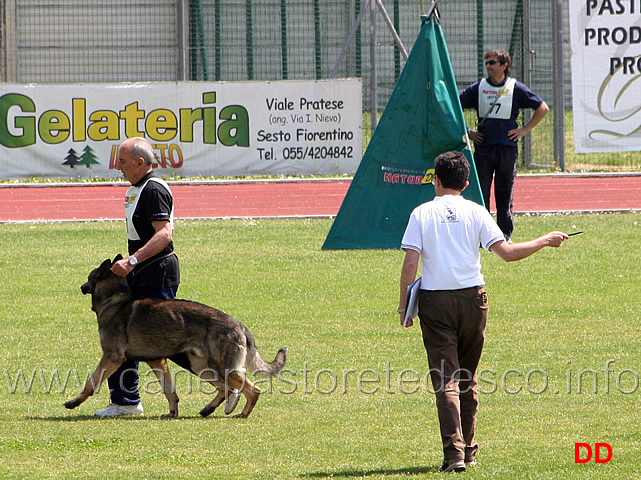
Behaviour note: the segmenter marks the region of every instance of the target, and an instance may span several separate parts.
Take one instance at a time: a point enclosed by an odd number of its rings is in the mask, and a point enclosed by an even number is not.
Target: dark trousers
[[[460,460],[472,461],[475,457],[479,446],[474,439],[478,407],[477,377],[476,373],[483,348],[488,311],[487,295],[482,287],[474,287],[465,289],[448,291],[421,291],[419,302],[419,315],[424,344],[427,352],[432,384],[435,391],[439,422],[445,460],[449,462]]]
[[[120,405],[134,405],[140,402],[140,397],[138,388],[139,382],[138,370],[139,362],[130,360],[126,360],[108,379],[108,384],[110,391],[111,402]],[[132,292],[136,298],[175,299],[178,287],[179,286],[156,289],[146,288],[147,289],[132,288]]]
[[[490,210],[490,194],[492,182],[494,179],[494,193],[497,215],[497,223],[504,235],[511,236],[514,228],[513,217],[513,191],[515,179],[517,174],[518,158],[518,147],[499,145],[484,146],[480,145],[475,148],[474,157],[475,163],[480,185],[486,207]]]

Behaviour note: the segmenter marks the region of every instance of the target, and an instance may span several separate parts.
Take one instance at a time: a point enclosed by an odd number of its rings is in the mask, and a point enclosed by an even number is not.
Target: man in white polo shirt
[[[466,466],[475,464],[478,445],[474,439],[478,402],[476,373],[483,347],[488,310],[487,296],[483,287],[485,282],[481,269],[479,245],[506,261],[520,260],[547,246],[558,247],[568,236],[561,232],[552,232],[531,241],[511,244],[506,241],[503,233],[485,207],[461,197],[461,192],[468,186],[469,164],[462,152],[446,152],[435,159],[434,189],[436,195],[434,199],[419,206],[412,212],[401,244],[405,257],[401,273],[399,310],[402,326],[408,286],[415,280],[420,258],[421,264],[421,290],[419,300],[419,317],[436,399],[445,461],[440,471],[464,471]],[[411,319],[405,326],[413,325]]]

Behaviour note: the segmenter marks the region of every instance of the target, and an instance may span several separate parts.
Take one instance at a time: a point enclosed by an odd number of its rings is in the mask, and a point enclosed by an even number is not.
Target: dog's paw
[[[199,412],[202,417],[206,417],[210,415],[215,409],[216,408],[211,408],[205,407]]]
[[[178,418],[178,412],[176,411],[170,411],[170,412],[161,416],[162,419],[171,419]]]
[[[64,407],[68,409],[73,409],[77,407],[79,403],[73,400],[70,400],[64,403]]]

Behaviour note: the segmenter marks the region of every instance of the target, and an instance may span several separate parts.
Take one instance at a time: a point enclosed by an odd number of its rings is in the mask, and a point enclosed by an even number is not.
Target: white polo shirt
[[[505,239],[502,232],[485,207],[457,195],[443,195],[423,204],[413,210],[401,243],[401,248],[414,250],[421,254],[421,290],[454,290],[484,285],[484,277],[481,272],[480,253],[480,245],[488,250],[497,242]]]

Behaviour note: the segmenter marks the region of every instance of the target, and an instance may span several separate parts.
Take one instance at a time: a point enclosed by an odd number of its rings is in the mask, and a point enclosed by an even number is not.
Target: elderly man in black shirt
[[[132,294],[138,298],[175,299],[180,280],[179,261],[174,252],[173,239],[173,197],[168,185],[161,179],[154,176],[153,171],[154,155],[152,145],[144,138],[129,138],[122,143],[119,150],[119,169],[131,186],[127,192],[125,200],[125,214],[127,226],[129,257],[113,264],[112,271],[116,274],[127,278]],[[138,390],[138,362],[127,360],[108,380],[110,390],[111,404],[104,409],[96,412],[96,416],[114,416],[142,414],[143,410]]]

